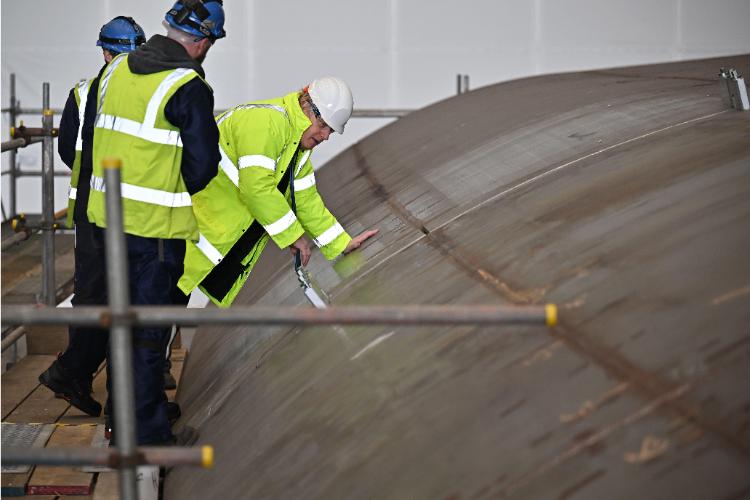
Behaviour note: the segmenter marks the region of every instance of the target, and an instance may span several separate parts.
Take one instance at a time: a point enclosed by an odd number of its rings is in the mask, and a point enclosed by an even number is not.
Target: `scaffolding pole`
[[[120,493],[123,500],[137,500],[135,465],[131,463],[137,459],[136,438],[135,399],[133,373],[132,334],[130,322],[120,320],[129,308],[129,287],[127,263],[127,254],[122,212],[120,175],[121,163],[119,159],[104,159],[103,164],[105,176],[107,229],[105,233],[106,260],[108,264],[107,281],[109,304],[113,313],[113,320],[110,330],[110,355],[109,360],[112,364],[114,411],[116,425],[114,429],[120,459],[130,464],[120,468]]]
[[[18,169],[15,174],[16,177],[38,177],[43,175],[42,171],[30,170],[24,170]],[[71,172],[63,170],[57,170],[53,172],[55,177],[71,177]],[[1,176],[10,175],[10,170],[7,170],[0,173]],[[41,142],[42,138],[31,140],[31,144],[38,142]],[[23,140],[21,139],[14,139],[14,141],[19,140]]]
[[[12,149],[9,156],[10,168],[9,205],[9,212],[6,216],[11,220],[17,213],[17,176],[16,178],[17,164],[16,149]],[[16,97],[16,76],[13,72],[10,76],[10,109],[9,118],[11,129],[14,129],[16,125],[18,103]]]
[[[23,465],[72,466],[98,465],[118,469],[144,465],[172,466],[183,465],[201,466],[208,469],[213,468],[213,450],[212,446],[188,447],[138,447],[130,459],[121,456],[115,448],[86,448],[80,447],[58,448],[33,448],[7,447],[3,446],[2,461],[2,466]]]
[[[26,231],[18,232],[12,236],[3,241],[1,247],[3,251],[19,243],[29,239],[32,233],[31,229]]]
[[[371,109],[355,109],[352,113],[352,117],[359,118],[400,118],[408,114],[414,110],[410,109],[396,109],[375,108]],[[16,115],[25,115],[38,114],[42,112],[42,110],[38,108],[18,108],[14,111]],[[228,110],[226,109],[217,109],[213,112],[218,115]],[[2,112],[14,113],[12,108],[4,108]],[[61,109],[56,108],[51,110],[57,114],[63,113]]]
[[[49,109],[50,99],[50,86],[46,81],[43,85],[43,103],[44,109],[42,122],[43,122],[42,181],[43,181],[42,190],[43,199],[41,228],[44,242],[42,256],[42,293],[41,302],[49,306],[55,306],[55,254],[54,199],[54,155],[52,131],[53,127],[53,112]]]
[[[71,309],[24,306],[5,306],[1,312],[3,325],[35,324],[40,325],[69,325],[108,327],[115,322],[127,322],[133,326],[167,326],[175,324],[182,326],[191,326],[203,324],[226,325],[364,325],[446,325],[467,324],[488,325],[543,324],[554,326],[557,321],[557,308],[553,303],[542,306],[448,305],[368,306],[334,306],[324,309],[301,307],[263,306],[237,307],[226,309],[200,309],[171,306],[136,306],[118,314],[103,306],[84,306]]]
[[[25,138],[21,137],[2,142],[2,152],[11,151],[11,156],[15,156],[15,150],[22,148],[35,143],[42,142],[43,138]],[[29,175],[23,173],[17,169],[12,168],[3,172],[2,175],[10,175],[17,177],[24,175]]]

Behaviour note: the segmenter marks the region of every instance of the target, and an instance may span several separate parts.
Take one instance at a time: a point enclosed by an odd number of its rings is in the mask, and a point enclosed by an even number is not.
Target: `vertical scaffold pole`
[[[52,131],[53,127],[53,112],[50,108],[50,90],[49,83],[45,82],[43,86],[43,116],[42,120],[44,135],[43,140],[42,163],[42,230],[43,234],[42,285],[42,302],[49,306],[55,306],[56,299],[55,280],[54,193],[54,155]]]
[[[129,287],[126,243],[123,228],[123,219],[121,195],[121,163],[119,159],[108,158],[103,160],[106,195],[106,247],[107,279],[109,302],[113,317],[110,333],[110,359],[112,366],[115,425],[114,429],[117,446],[122,460],[127,466],[120,468],[120,493],[123,500],[137,500],[135,465],[127,465],[136,454],[136,428],[131,326],[125,319],[129,306]]]
[[[7,215],[8,219],[14,218],[17,214],[17,203],[16,199],[17,193],[17,174],[16,166],[17,162],[16,149],[12,149],[9,153],[9,183],[9,211]],[[10,104],[9,119],[11,128],[15,128],[16,124],[18,102],[16,98],[16,77],[15,73],[11,73],[10,78]]]

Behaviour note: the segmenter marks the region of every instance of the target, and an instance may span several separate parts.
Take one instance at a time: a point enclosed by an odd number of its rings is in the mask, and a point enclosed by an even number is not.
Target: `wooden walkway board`
[[[51,423],[56,420],[57,416],[50,416],[48,412],[42,411],[39,415],[35,414],[38,408],[43,408],[50,405],[40,404],[40,400],[45,401],[55,398],[53,393],[39,384],[38,377],[54,360],[55,356],[37,355],[25,357],[4,374],[0,379],[2,396],[2,409],[3,421],[23,423]],[[2,474],[2,497],[21,496],[26,493],[26,486],[34,469],[24,473],[8,473]],[[63,401],[59,400],[50,406],[57,408],[51,413],[61,414],[68,405]]]
[[[92,483],[93,475],[89,473],[84,473],[77,469],[59,467],[37,466],[27,486],[27,494],[32,495],[90,495],[92,491]],[[64,425],[56,428],[49,441],[47,447],[85,447],[90,445],[96,426],[92,425],[75,426],[71,425]]]
[[[65,412],[68,409],[69,405],[65,400],[56,398],[53,392],[46,387],[39,385],[17,408],[6,417],[7,421],[11,422],[28,423],[55,423]]]
[[[71,406],[64,400],[55,397],[51,391],[38,383],[38,377],[56,358],[52,355],[30,355],[20,361],[2,376],[2,409],[3,421],[26,423],[46,423],[55,425],[55,429],[46,446],[51,447],[92,446],[98,424],[101,429],[104,417],[90,417]],[[118,477],[117,472],[85,472],[80,468],[47,467],[39,466],[26,473],[2,474],[2,497],[23,497],[32,500],[113,500],[119,498]],[[177,347],[172,352],[172,373],[179,384],[187,353],[185,349]],[[94,379],[94,398],[104,406],[106,399],[106,371],[103,367]],[[166,391],[169,399],[174,400],[177,390]]]
[[[32,391],[39,386],[38,377],[42,372],[48,368],[55,358],[54,356],[46,355],[29,355],[21,360],[0,377],[2,392],[1,398],[2,416],[4,421],[10,413],[15,410],[22,401],[27,398]]]
[[[177,383],[178,389],[186,355],[186,350],[181,348],[179,349],[173,349],[170,359],[172,364],[171,372]],[[170,401],[174,401],[176,399],[177,389],[166,391],[167,396]]]
[[[96,484],[93,496],[93,500],[119,500],[119,480],[117,472],[103,472],[98,474],[98,478]]]

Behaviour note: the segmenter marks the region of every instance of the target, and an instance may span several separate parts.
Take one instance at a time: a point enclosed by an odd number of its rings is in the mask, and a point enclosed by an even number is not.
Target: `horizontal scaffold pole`
[[[448,305],[366,306],[333,306],[323,309],[300,307],[267,306],[235,307],[228,309],[207,308],[201,309],[166,306],[131,306],[126,315],[114,316],[107,307],[91,306],[68,308],[59,308],[32,306],[7,306],[2,308],[2,325],[71,325],[108,327],[115,323],[136,326],[168,326],[174,324],[183,326],[207,324],[220,325],[372,325],[392,324],[407,325],[475,324],[488,325],[525,324],[545,324],[553,327],[557,322],[557,308],[553,303],[542,306]]]
[[[414,110],[410,109],[354,109],[352,116],[354,117],[371,118],[399,118],[405,116]],[[17,108],[15,111],[17,115],[36,115],[41,114],[44,110],[41,108]],[[62,115],[63,109],[52,109],[55,115]],[[218,109],[214,111],[217,115],[225,111],[225,109]],[[11,111],[11,108],[2,108],[3,113]]]
[[[35,137],[30,139],[24,138],[17,138],[2,142],[2,152],[19,149],[27,146],[34,143],[42,142],[42,138]]]
[[[30,448],[3,446],[2,459],[2,466],[17,465],[76,466],[93,465],[100,465],[116,468],[127,466],[148,465],[170,466],[183,465],[201,466],[205,468],[213,468],[213,452],[212,446],[188,447],[141,447],[136,449],[136,453],[129,457],[120,455],[118,448],[93,448],[77,447],[55,448]]]

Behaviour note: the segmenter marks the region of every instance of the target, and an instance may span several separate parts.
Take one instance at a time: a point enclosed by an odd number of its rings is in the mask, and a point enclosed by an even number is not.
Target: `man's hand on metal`
[[[364,231],[360,234],[352,239],[342,253],[347,254],[353,251],[361,246],[363,242],[372,237],[376,235],[380,231],[378,229]]]
[[[295,256],[300,252],[301,264],[302,266],[306,266],[310,258],[311,254],[311,249],[309,244],[305,237],[301,236],[290,246],[290,250],[293,256]]]

